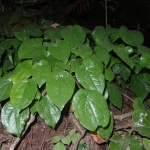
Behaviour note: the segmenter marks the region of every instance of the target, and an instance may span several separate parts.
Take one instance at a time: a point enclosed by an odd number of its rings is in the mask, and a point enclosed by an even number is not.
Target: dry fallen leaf
[[[90,131],[90,133],[92,137],[96,143],[101,144],[106,142],[104,138],[102,138],[99,134],[98,135],[96,131]]]

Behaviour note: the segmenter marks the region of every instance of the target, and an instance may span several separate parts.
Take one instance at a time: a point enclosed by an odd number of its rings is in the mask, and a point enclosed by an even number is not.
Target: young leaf
[[[102,94],[104,90],[105,86],[105,81],[104,76],[98,65],[93,60],[89,59],[85,59],[84,61],[83,59],[83,64],[76,69],[76,77],[79,83],[86,89],[92,90],[96,90],[100,92]]]
[[[35,79],[36,82],[39,86],[40,88],[46,81],[46,77],[50,75],[51,71],[51,68],[48,62],[49,61],[44,60],[46,59],[41,59],[39,63],[35,63],[32,67],[32,72],[31,70],[34,79]]]
[[[130,83],[131,81],[131,87],[133,91],[137,97],[140,97],[144,100],[149,93],[150,89],[150,87],[146,82],[142,73],[138,74],[136,77],[136,75],[132,75],[131,79]]]
[[[54,143],[58,143],[61,139],[61,137],[59,136],[54,136],[51,142]]]
[[[143,138],[143,142],[145,149],[148,149],[146,150],[150,149],[150,139],[146,138]]]
[[[66,147],[60,142],[58,142],[53,148],[53,150],[66,150]]]
[[[114,105],[120,109],[122,108],[122,95],[118,87],[113,83],[108,83],[107,81],[107,87],[109,95],[109,99],[113,105]]]
[[[69,136],[63,137],[62,136],[61,141],[63,144],[70,145],[71,139],[72,138],[68,135]]]
[[[0,102],[3,100],[8,99],[6,98],[10,97],[10,92],[13,85],[12,81],[11,80],[12,73],[10,73],[6,75],[1,78],[0,79]]]
[[[19,137],[21,134],[24,128],[26,122],[29,117],[29,109],[27,108],[23,110],[20,113],[15,107],[14,108],[10,102],[7,102],[4,106],[2,110],[1,117],[2,123],[8,132],[12,133],[13,134],[14,134]]]
[[[101,94],[101,93],[95,90],[89,90],[79,89],[75,95],[74,95],[72,103],[75,115],[83,126],[89,130],[95,131],[94,130],[100,125],[104,127],[105,127],[108,125],[110,117],[109,116],[109,112],[108,107],[106,101],[102,95]]]
[[[45,97],[41,97],[43,98],[38,102],[38,112],[42,119],[43,118],[47,124],[53,128],[55,127],[60,118],[60,116],[61,114],[59,109],[52,103],[48,97],[49,96]]]
[[[49,51],[53,57],[59,60],[64,62],[66,64],[70,55],[70,50],[71,52],[70,47],[70,45],[64,40],[58,40],[54,43],[50,43],[50,44],[48,48]]]
[[[46,47],[43,45],[42,44],[43,39],[41,38],[36,38],[34,39],[30,39],[23,42],[19,48],[18,53],[20,59],[27,58],[33,58],[38,57],[42,55],[42,56],[46,56]]]
[[[26,79],[22,78],[20,79],[16,82],[15,83],[12,88],[11,91],[10,96],[10,100],[13,106],[17,109],[21,110],[29,105],[32,101],[35,96],[35,95],[37,91],[37,86],[34,80],[32,79]]]
[[[84,43],[85,39],[85,33],[81,27],[77,25],[73,25],[75,26],[68,26],[62,29],[61,32],[64,39],[72,46],[76,48],[79,47]]]
[[[61,111],[67,102],[68,102],[72,95],[74,91],[75,86],[75,82],[71,74],[65,71],[58,71],[56,72],[52,72],[48,78],[47,79],[46,85],[47,93],[51,101],[52,101]]]

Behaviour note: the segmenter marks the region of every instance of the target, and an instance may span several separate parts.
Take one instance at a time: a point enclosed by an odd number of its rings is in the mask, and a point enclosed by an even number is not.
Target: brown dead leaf
[[[96,131],[90,131],[90,133],[92,137],[96,143],[101,144],[106,142],[104,138],[102,138],[99,134],[98,135]]]

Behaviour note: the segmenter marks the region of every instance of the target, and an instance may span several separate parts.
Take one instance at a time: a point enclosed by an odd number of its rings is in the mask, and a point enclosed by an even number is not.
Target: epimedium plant
[[[1,65],[0,70],[0,101],[4,101],[1,116],[2,123],[8,132],[20,137],[24,129],[25,125],[31,114],[35,114],[38,113],[45,121],[45,122],[54,129],[61,116],[61,112],[69,101],[71,102],[73,107],[75,116],[84,127],[89,130],[94,131],[96,130],[98,134],[105,138],[106,142],[110,141],[110,150],[117,148],[124,149],[129,142],[132,150],[135,146],[142,150],[141,142],[134,135],[128,135],[124,137],[120,135],[116,135],[109,139],[113,129],[113,116],[108,107],[110,102],[120,110],[122,107],[122,94],[116,83],[127,83],[131,85],[131,88],[137,97],[133,102],[134,112],[132,118],[134,125],[134,131],[147,138],[144,138],[145,143],[149,142],[150,135],[149,131],[150,123],[150,114],[143,102],[149,93],[150,87],[150,67],[149,63],[150,57],[150,48],[143,46],[144,38],[141,32],[133,30],[128,30],[126,26],[121,26],[119,29],[113,28],[109,25],[105,28],[101,26],[95,27],[94,31],[90,31],[78,25],[70,26],[60,26],[54,29],[50,26],[53,22],[50,20],[46,21],[42,20],[41,26],[35,23],[29,24],[26,27],[15,30],[13,35],[8,39],[1,41],[0,46]]]

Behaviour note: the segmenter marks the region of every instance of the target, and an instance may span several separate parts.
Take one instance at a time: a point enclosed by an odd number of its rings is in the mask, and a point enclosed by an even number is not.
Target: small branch
[[[78,149],[78,145],[81,139],[85,136],[86,131],[85,129],[78,140],[77,140],[75,148],[72,150],[77,150]]]
[[[129,100],[134,101],[134,100],[127,96],[127,95],[123,93],[121,94],[129,99]]]
[[[22,138],[23,136],[27,130],[28,128],[35,119],[35,115],[32,115],[31,113],[29,121],[27,123],[24,131],[21,136]],[[17,137],[14,142],[9,149],[10,150],[14,150],[14,149],[20,141],[22,139],[19,137]]]
[[[120,120],[120,121],[124,119],[125,118],[132,116],[133,112],[129,112],[121,115],[115,115],[114,118],[116,120]]]

